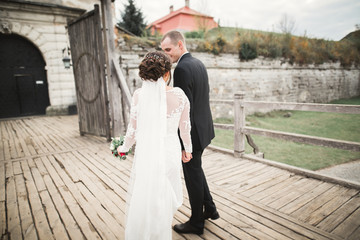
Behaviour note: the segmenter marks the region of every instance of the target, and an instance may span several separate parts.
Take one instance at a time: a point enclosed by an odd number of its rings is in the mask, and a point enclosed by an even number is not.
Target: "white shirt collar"
[[[183,53],[179,58],[176,64],[178,64],[181,59],[185,54],[190,53],[187,51]]]

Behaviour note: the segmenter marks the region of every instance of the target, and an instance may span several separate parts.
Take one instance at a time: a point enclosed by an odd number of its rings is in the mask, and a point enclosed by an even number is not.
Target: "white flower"
[[[110,149],[111,151],[115,150],[115,147],[113,143],[110,144]]]

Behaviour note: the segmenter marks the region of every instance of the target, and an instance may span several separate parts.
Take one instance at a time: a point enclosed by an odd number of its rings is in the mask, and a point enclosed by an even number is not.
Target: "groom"
[[[207,71],[203,63],[199,60],[193,57],[187,50],[184,37],[179,31],[170,31],[164,35],[161,41],[161,47],[169,56],[173,63],[177,63],[174,73],[174,87],[180,87],[186,94],[190,102],[191,137],[193,146],[192,158],[190,162],[183,163],[183,170],[191,207],[191,215],[190,220],[185,223],[175,225],[174,230],[179,233],[188,233],[203,234],[204,220],[210,218],[214,220],[220,218],[212,199],[203,170],[201,157],[204,150],[210,143],[214,136],[214,131],[209,102],[209,85]],[[183,152],[183,160],[186,159]]]

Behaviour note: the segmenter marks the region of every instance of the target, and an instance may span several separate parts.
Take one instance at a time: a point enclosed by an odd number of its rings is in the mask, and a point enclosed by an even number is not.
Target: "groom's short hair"
[[[182,41],[185,47],[186,45],[185,39],[182,33],[176,30],[173,30],[168,32],[162,37],[161,42],[163,42],[166,38],[170,38],[172,44],[175,45],[179,42],[177,41]]]

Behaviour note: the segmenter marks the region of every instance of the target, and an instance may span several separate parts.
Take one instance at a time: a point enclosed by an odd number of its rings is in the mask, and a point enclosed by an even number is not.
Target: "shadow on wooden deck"
[[[127,185],[132,159],[120,161],[112,157],[105,139],[92,136],[79,136],[77,116],[64,116],[60,117],[35,117],[0,121],[0,133],[1,137],[0,150],[0,221],[1,239],[123,239],[125,202]],[[217,221],[206,221],[204,234],[200,236],[194,235],[180,235],[174,232],[173,239],[360,239],[360,197],[359,190],[303,176],[269,165],[244,159],[237,159],[230,155],[206,149],[204,154],[203,165],[210,189],[221,216]],[[187,221],[190,213],[189,203],[185,192],[184,204],[175,215],[174,223]]]

